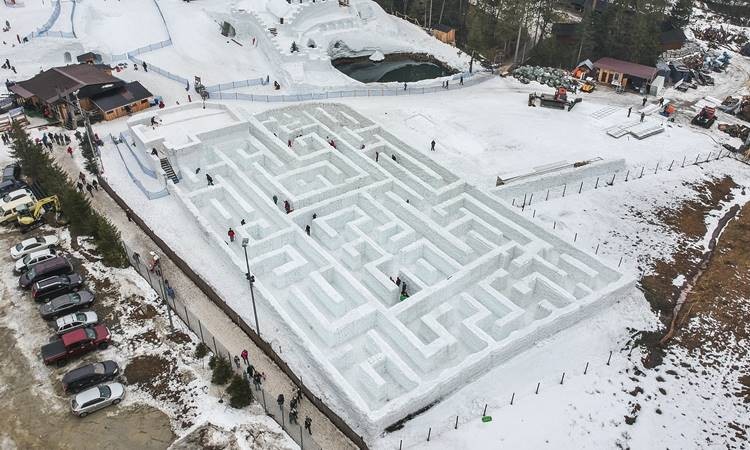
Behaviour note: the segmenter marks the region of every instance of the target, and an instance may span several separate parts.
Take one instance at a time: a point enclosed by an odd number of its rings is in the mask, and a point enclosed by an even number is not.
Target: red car
[[[57,363],[57,365],[62,366],[67,362],[69,358],[78,356],[89,352],[95,349],[106,349],[111,341],[111,334],[107,327],[103,325],[97,325],[95,326],[78,329],[64,334],[41,348],[42,357],[45,364]]]

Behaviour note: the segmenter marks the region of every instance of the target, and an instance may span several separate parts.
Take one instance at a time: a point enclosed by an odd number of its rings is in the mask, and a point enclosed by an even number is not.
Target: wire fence
[[[168,294],[168,274],[162,272],[160,266],[151,271],[146,262],[142,260],[142,257],[129,246],[124,243],[130,264],[158,295],[162,303],[176,313],[185,325],[216,355],[226,358],[230,363],[235,374],[247,378],[246,364],[240,362],[239,366],[234,363],[235,357],[239,358],[240,354],[233,354],[222,341],[210,332],[203,324],[200,318],[192,313],[177,291],[172,291],[172,295]],[[316,443],[312,436],[311,432],[305,431],[302,425],[304,418],[290,421],[293,417],[289,416],[288,409],[276,402],[276,396],[263,387],[263,381],[255,383],[250,380],[252,399],[262,406],[266,414],[275,420],[290,437],[303,449],[322,450],[321,446]]]
[[[684,168],[716,161],[722,158],[731,157],[747,162],[747,158],[743,156],[737,156],[729,150],[720,150],[716,152],[698,153],[694,158],[685,156],[681,159],[672,160],[668,162],[659,161],[654,165],[645,164],[639,167],[635,167],[614,172],[608,175],[580,179],[574,182],[560,184],[552,187],[531,191],[508,198],[503,195],[502,188],[494,189],[494,195],[511,201],[511,205],[524,209],[537,203],[583,193],[592,190],[597,190],[603,188],[618,186],[623,182],[636,180],[666,171],[673,171]],[[513,187],[509,183],[507,187]]]

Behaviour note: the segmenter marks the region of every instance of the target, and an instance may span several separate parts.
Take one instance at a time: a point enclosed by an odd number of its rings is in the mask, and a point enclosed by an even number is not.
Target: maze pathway
[[[173,164],[179,167],[183,180],[172,189],[243,273],[245,260],[239,242],[224,246],[230,226],[237,232],[237,240],[249,239],[248,251],[261,300],[271,305],[309,352],[299,357],[310,358],[350,407],[353,420],[366,420],[381,429],[452,392],[546,336],[574,323],[628,290],[633,282],[591,255],[563,241],[507,208],[497,199],[472,186],[349,107],[335,104],[307,104],[263,112],[242,125],[205,133],[193,146],[181,147]],[[209,187],[204,174],[210,174],[214,182]],[[285,200],[293,211],[285,213]]]

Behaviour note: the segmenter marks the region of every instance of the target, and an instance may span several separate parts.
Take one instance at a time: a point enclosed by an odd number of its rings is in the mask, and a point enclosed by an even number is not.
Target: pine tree
[[[106,218],[95,212],[95,230],[93,234],[97,248],[102,257],[102,261],[106,266],[124,268],[129,264],[119,230]]]
[[[88,133],[84,133],[84,135],[80,146],[81,152],[85,159],[86,160],[85,165],[86,170],[92,174],[97,175],[99,174],[99,169],[97,157],[94,149],[90,144],[89,137]]]
[[[232,378],[231,382],[227,388],[227,392],[230,396],[229,404],[234,408],[242,408],[249,405],[252,400],[252,392],[248,380],[236,374]]]
[[[670,23],[676,28],[682,29],[688,25],[692,14],[693,4],[693,0],[677,0],[674,4],[670,12]]]

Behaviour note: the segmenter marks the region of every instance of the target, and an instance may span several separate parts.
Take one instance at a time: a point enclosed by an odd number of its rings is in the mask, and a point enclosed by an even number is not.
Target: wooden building
[[[455,46],[456,39],[455,36],[455,29],[444,25],[436,25],[432,30],[432,34],[434,37],[442,42]]]
[[[593,63],[594,67],[597,72],[597,80],[601,83],[619,86],[624,88],[631,87],[637,90],[643,87],[647,89],[657,74],[657,68],[615,59],[615,58],[606,57],[600,59]]]
[[[121,116],[114,109],[127,106],[133,111],[144,109],[142,100],[146,100],[146,108],[151,94],[138,83],[128,83],[111,75],[111,68],[105,65],[84,63],[53,68],[39,73],[30,79],[9,86],[9,90],[15,94],[17,103],[26,107],[35,108],[46,117],[60,119],[67,127],[73,127],[79,119],[75,106],[76,94],[82,108],[87,112],[93,120],[101,119],[108,120]],[[112,101],[107,101],[107,97],[113,97]],[[122,104],[123,100],[130,103]],[[97,102],[104,107],[97,106]]]

